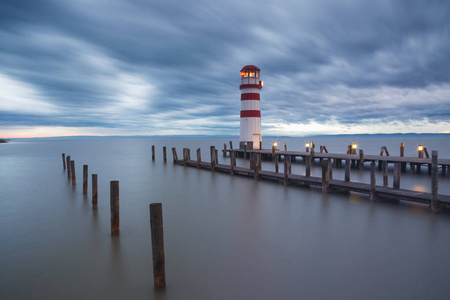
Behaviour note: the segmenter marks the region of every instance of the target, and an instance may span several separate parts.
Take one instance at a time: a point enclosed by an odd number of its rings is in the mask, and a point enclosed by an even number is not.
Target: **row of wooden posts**
[[[438,151],[432,151],[432,163],[431,172],[432,178],[431,205],[430,207],[432,212],[436,212],[438,208]],[[333,177],[332,172],[332,163],[330,158],[324,158],[322,161],[322,192],[328,192],[330,181]],[[261,152],[250,152],[250,169],[253,169],[255,178],[258,178],[261,170]],[[375,201],[376,185],[376,166],[375,161],[371,161],[370,190],[369,197],[371,201]],[[400,162],[395,162],[394,167],[393,189],[400,189],[400,177],[402,165]],[[290,155],[284,155],[284,183],[288,184],[288,174],[291,174],[291,164],[292,160]],[[214,172],[218,163],[217,156],[217,149],[213,146],[210,147],[211,169]],[[383,187],[388,187],[388,174],[387,161],[383,161],[381,165],[383,172]],[[236,166],[236,152],[230,149],[230,174],[234,176],[234,169]],[[350,182],[351,159],[345,159],[345,177],[344,181]],[[312,156],[306,156],[305,167],[306,165],[305,176],[311,177],[311,168]],[[191,160],[189,148],[183,148],[183,161],[185,166],[188,160]],[[275,172],[279,173],[279,155],[274,155],[275,168]],[[197,168],[200,168],[201,162],[201,152],[199,147],[197,150]],[[176,148],[172,148],[174,164],[178,161]],[[226,149],[224,149],[224,156]]]
[[[154,287],[157,289],[165,289],[166,285],[165,276],[165,264],[164,243],[163,230],[162,207],[162,203],[152,203],[149,205],[150,217],[150,222],[152,245],[152,254],[154,281]],[[111,235],[114,236],[119,235],[120,231],[119,204],[119,181],[115,180],[110,182],[110,200],[111,222]],[[68,178],[72,180],[72,185],[76,185],[75,161],[70,159],[70,155],[65,158],[65,153],[62,153],[63,169],[67,170]],[[97,174],[92,174],[92,206],[93,210],[98,210],[98,178]],[[88,190],[88,165],[83,165],[83,194],[86,195]],[[156,160],[154,154],[155,150],[154,146],[152,146],[152,161]],[[166,162],[166,155],[164,155],[164,161]]]

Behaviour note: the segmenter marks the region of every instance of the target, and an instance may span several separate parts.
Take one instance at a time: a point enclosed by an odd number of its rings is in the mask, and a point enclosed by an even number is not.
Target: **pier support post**
[[[370,197],[369,195],[370,201],[375,201],[375,196],[376,190],[375,186],[376,182],[376,168],[375,163],[376,162],[372,161],[371,166],[370,184]]]
[[[198,148],[197,151],[197,168],[200,168],[201,158],[201,148]]]
[[[314,165],[315,163],[315,157],[314,159],[315,153],[315,148],[313,147],[311,147],[310,152],[311,164]]]
[[[98,207],[98,178],[97,174],[92,174],[92,207],[93,209],[97,209]]]
[[[349,182],[350,180],[350,159],[346,159],[345,162],[345,181]]]
[[[246,160],[247,156],[247,142],[245,142],[244,145],[244,157]]]
[[[234,175],[234,168],[236,164],[236,160],[235,151],[231,149],[230,152],[230,174],[233,175]]]
[[[215,170],[216,160],[216,156],[215,158],[216,154],[215,148],[214,146],[210,146],[211,165],[211,171],[214,172]]]
[[[72,181],[72,185],[76,185],[76,178],[75,167],[75,163],[72,159],[71,161],[71,165]]]
[[[275,172],[278,173],[279,171],[279,156],[277,153],[275,156]]]
[[[284,143],[284,151],[287,151],[287,145],[288,144]]]
[[[288,174],[290,174],[290,170],[291,160],[290,155],[284,155],[284,184],[287,185],[288,183]]]
[[[322,192],[324,193],[328,192],[329,188],[330,174],[331,166],[331,162],[329,158],[325,158],[322,162]]]
[[[359,152],[360,160],[359,167],[361,170],[364,169],[364,149],[360,149]]]
[[[155,161],[155,147],[156,146],[152,145],[152,161]]]
[[[224,143],[223,156],[224,157],[226,157],[227,153],[227,145],[228,144]]]
[[[275,156],[276,148],[273,144],[272,146],[272,152],[271,153],[272,157],[272,161],[274,161],[275,160]]]
[[[394,165],[394,170],[393,187],[395,189],[399,189],[400,187],[400,181],[401,167],[401,163],[397,162],[395,162]]]
[[[71,165],[70,167],[71,163],[70,156],[68,156],[66,157],[67,167],[67,171],[68,179],[72,178],[71,177],[71,167],[70,169]]]
[[[174,146],[172,149],[173,159],[173,163],[175,164],[178,160],[176,149]]]
[[[387,161],[383,161],[383,166],[382,164],[383,172],[383,186],[386,187],[388,186],[388,165]]]
[[[218,149],[215,149],[215,158],[216,162],[215,160],[216,164],[218,164]]]
[[[187,166],[188,154],[188,150],[187,148],[183,148],[183,160],[184,166]]]
[[[110,200],[111,222],[111,235],[119,235],[120,231],[119,209],[119,181],[110,181]]]
[[[63,165],[64,170],[66,170],[66,166],[65,153],[62,153],[62,157]]]
[[[441,172],[442,176],[446,176],[446,172],[447,166],[446,165],[442,165],[442,171]]]
[[[229,141],[230,149],[231,151],[233,149],[232,142],[233,141]]]
[[[163,226],[162,203],[153,203],[149,205],[150,215],[151,238],[152,242],[152,256],[153,266],[154,288],[157,289],[166,289],[165,272],[165,260],[164,245]]]
[[[83,165],[83,194],[87,194],[88,186],[88,165]]]
[[[255,172],[254,175],[256,180],[259,176],[259,172],[261,169],[261,153],[259,152],[254,154],[255,164],[255,169],[254,167]]]
[[[167,151],[166,146],[163,146],[163,162],[166,163],[167,163]]]
[[[404,150],[405,144],[403,143],[401,143],[400,148],[400,157],[404,157]],[[401,172],[406,172],[406,162],[402,162],[401,165]]]
[[[431,211],[432,213],[436,213],[439,209],[438,204],[438,151],[434,150],[432,152],[432,172],[431,191],[432,195],[431,200]]]
[[[307,156],[305,156],[305,175],[308,177],[310,177],[311,173],[311,156],[309,155]]]

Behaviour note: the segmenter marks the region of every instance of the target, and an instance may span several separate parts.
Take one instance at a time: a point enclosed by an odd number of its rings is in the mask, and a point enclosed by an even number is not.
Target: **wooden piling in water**
[[[218,164],[218,149],[215,149],[215,156],[216,164]]]
[[[68,179],[72,178],[71,177],[71,171],[70,164],[71,166],[70,160],[70,156],[68,156],[66,157],[67,167],[67,171]]]
[[[275,172],[278,173],[279,171],[279,157],[280,157],[277,153],[275,156]]]
[[[232,142],[233,141],[229,141],[230,149],[231,151],[233,149]]]
[[[405,145],[406,144],[402,143],[400,145],[400,157],[404,157],[404,149]],[[406,172],[406,162],[402,162],[401,165],[401,172]]]
[[[431,212],[435,213],[438,212],[438,160],[438,151],[434,150],[432,152],[432,171],[431,192],[432,196],[431,199]]]
[[[230,174],[233,175],[234,175],[234,168],[236,165],[236,157],[235,152],[236,151],[232,150],[230,152]]]
[[[174,146],[172,149],[173,159],[173,161],[175,164],[178,159],[176,149]]]
[[[359,167],[361,170],[364,169],[364,149],[359,149],[359,153],[360,159]]]
[[[345,181],[349,182],[350,180],[350,159],[346,159],[345,162]]]
[[[291,155],[284,155],[284,184],[287,185],[288,181],[288,176],[290,168],[291,161],[290,156]]]
[[[200,168],[201,160],[201,148],[198,148],[197,151],[197,168]]]
[[[167,155],[166,146],[163,146],[163,162],[166,163],[167,163]]]
[[[111,235],[119,235],[120,231],[119,209],[119,181],[110,181],[110,201],[111,223]]]
[[[75,167],[75,163],[72,159],[71,161],[71,165],[72,181],[72,185],[76,185],[76,176]]]
[[[227,145],[228,144],[224,143],[223,156],[224,157],[226,157],[227,151]]]
[[[211,171],[215,172],[216,160],[216,156],[215,158],[216,154],[215,148],[214,146],[210,146],[211,165]]]
[[[370,196],[369,194],[370,201],[375,201],[375,196],[376,190],[375,186],[376,182],[376,168],[375,163],[376,162],[372,161],[371,166],[370,184]]]
[[[92,174],[92,207],[93,209],[97,209],[98,207],[98,178],[97,174]]]
[[[155,147],[156,146],[152,145],[152,161],[155,161]]]
[[[88,165],[83,165],[83,194],[87,194],[88,186]]]
[[[245,141],[244,146],[244,158],[247,158],[247,144]]]
[[[66,166],[65,153],[62,153],[62,157],[63,165],[64,170],[66,170]]]
[[[153,203],[149,205],[150,215],[151,238],[152,242],[152,256],[153,266],[154,288],[159,290],[166,288],[165,271],[165,262],[164,243],[163,226],[162,203]]]
[[[307,156],[305,156],[305,176],[310,177],[311,175],[311,156],[309,155]]]
[[[400,177],[402,165],[400,164],[402,163],[396,162],[394,164],[394,170],[393,187],[395,189],[399,189],[400,187]]]
[[[324,193],[328,192],[329,187],[330,175],[331,166],[331,162],[329,158],[325,158],[327,159],[323,159],[322,164],[322,192]]]
[[[388,165],[387,161],[383,161],[382,167],[383,169],[383,186],[386,187],[388,186]]]
[[[183,148],[183,158],[184,166],[188,165],[187,164],[188,158],[188,148]]]

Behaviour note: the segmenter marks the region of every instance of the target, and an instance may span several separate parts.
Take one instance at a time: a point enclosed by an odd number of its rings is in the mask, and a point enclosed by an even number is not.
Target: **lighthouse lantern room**
[[[263,86],[263,81],[260,80],[260,69],[253,65],[247,65],[241,69],[241,83],[240,87],[241,93],[240,131],[240,149],[243,149],[246,144],[248,150],[254,150],[261,149],[262,140],[261,133],[261,124],[260,101],[260,91]]]

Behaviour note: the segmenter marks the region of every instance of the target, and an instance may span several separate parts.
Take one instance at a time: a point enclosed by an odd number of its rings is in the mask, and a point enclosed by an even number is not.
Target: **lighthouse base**
[[[239,149],[242,150],[245,148],[245,143],[247,146],[247,150],[257,150],[262,149],[262,142],[257,143],[251,142],[246,142],[240,141],[239,144]]]

